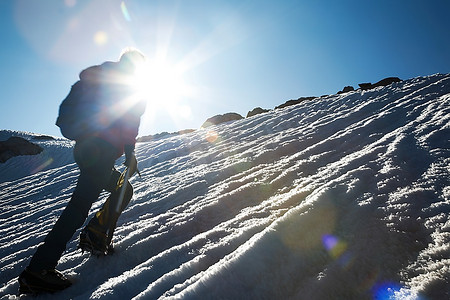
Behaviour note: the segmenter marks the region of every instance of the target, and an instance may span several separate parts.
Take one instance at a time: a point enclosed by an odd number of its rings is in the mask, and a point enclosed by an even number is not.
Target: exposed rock
[[[150,135],[138,138],[137,141],[138,142],[146,142],[154,140],[156,140],[164,138],[171,136],[173,136],[168,132],[160,132],[162,133],[153,134],[155,135]]]
[[[193,132],[196,131],[193,129],[184,129],[186,130],[181,130],[177,132],[171,132],[173,133],[165,132],[159,133],[154,135],[150,135],[144,136],[137,138],[137,142],[147,142],[160,139],[166,138],[168,137],[181,135]]]
[[[23,155],[33,155],[41,153],[43,150],[39,145],[34,144],[23,138],[19,137],[10,137],[7,141],[0,141],[0,163],[4,163],[9,159],[16,156]]]
[[[197,130],[193,129],[184,129],[186,130],[181,130],[176,133],[179,135],[181,135],[191,133]]]
[[[402,80],[397,77],[388,77],[381,80],[374,84],[368,83],[362,83],[358,84],[362,90],[368,90],[373,88],[382,86],[386,86],[395,82],[399,82]]]
[[[243,118],[240,114],[236,113],[228,113],[221,115],[217,115],[210,118],[205,121],[201,127],[204,128],[206,128],[210,126],[220,124],[226,122],[238,120],[243,119]]]
[[[391,84],[395,82],[399,82],[402,80],[397,77],[388,77],[379,81],[373,85],[373,87],[386,86]]]
[[[248,118],[253,116],[256,115],[267,112],[271,111],[268,109],[262,109],[261,107],[257,107],[255,108],[251,111],[248,112],[246,117]]]
[[[33,140],[55,140],[55,138],[51,136],[45,135],[41,135],[37,136],[35,136],[34,135]]]
[[[340,91],[336,94],[348,93],[346,92],[354,91],[354,90],[353,86],[345,86],[342,91]]]
[[[278,109],[294,105],[299,104],[301,102],[314,99],[318,97],[312,96],[308,97],[301,97],[295,100],[294,99],[286,101],[285,103],[275,107],[275,109]]]
[[[368,83],[362,83],[358,84],[359,86],[362,90],[368,90],[372,88],[372,84],[370,82]]]

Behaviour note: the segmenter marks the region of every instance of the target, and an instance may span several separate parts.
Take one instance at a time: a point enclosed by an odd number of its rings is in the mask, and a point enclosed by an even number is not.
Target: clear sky
[[[122,49],[128,46],[136,47],[146,54],[153,67],[154,74],[151,78],[154,90],[141,124],[140,135],[200,127],[208,117],[229,112],[237,112],[244,116],[255,107],[272,108],[290,99],[336,93],[348,84],[356,87],[361,82],[375,82],[385,77],[394,76],[406,79],[418,76],[450,72],[450,0],[313,1],[215,0],[160,0],[64,0],[52,1],[0,0],[0,74],[1,90],[0,129],[11,129],[60,136],[59,128],[54,125],[59,105],[77,79],[79,72],[87,67],[118,58]]]

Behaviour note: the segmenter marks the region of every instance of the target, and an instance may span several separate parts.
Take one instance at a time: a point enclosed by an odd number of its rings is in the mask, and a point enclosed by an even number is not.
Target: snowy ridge
[[[131,179],[135,192],[132,202],[120,218],[115,239],[116,254],[102,259],[90,258],[76,249],[78,235],[70,242],[58,268],[75,280],[75,285],[61,293],[39,297],[46,299],[349,299],[444,299],[450,296],[450,76],[438,74],[427,77],[416,78],[371,90],[324,97],[246,119],[167,139],[138,144],[137,153],[142,176]],[[4,299],[14,298],[18,288],[17,277],[65,206],[75,185],[78,172],[69,152],[65,152],[67,163],[38,173],[0,184],[0,296]],[[105,200],[106,194],[92,206],[91,215]],[[0,166],[0,175],[13,170],[8,166]]]
[[[14,180],[43,171],[59,167],[64,166],[70,163],[74,163],[73,155],[72,154],[73,142],[63,138],[45,136],[49,139],[39,139],[40,135],[32,133],[9,130],[0,130],[0,141],[4,141],[13,136],[20,137],[40,146],[44,149],[40,154],[31,156],[29,155],[14,157],[8,160],[4,163],[0,164],[0,183]]]

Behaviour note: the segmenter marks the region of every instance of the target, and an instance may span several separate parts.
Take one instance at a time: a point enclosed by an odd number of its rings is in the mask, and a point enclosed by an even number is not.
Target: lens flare
[[[127,8],[124,2],[122,1],[120,6],[121,8],[122,13],[126,21],[130,22],[131,20],[131,18]]]
[[[205,138],[208,142],[213,143],[217,141],[219,136],[217,132],[213,130],[209,130],[211,131],[208,131]]]
[[[99,46],[105,45],[107,43],[108,39],[108,38],[107,34],[103,31],[99,31],[95,33],[94,38],[94,42]]]
[[[395,294],[399,292],[401,288],[401,286],[397,284],[389,282],[384,282],[386,283],[376,284],[373,290],[373,295],[375,300],[383,300],[396,299]]]
[[[54,160],[54,159],[50,157],[41,164],[34,169],[32,170],[31,174],[34,174],[42,170],[51,164]]]
[[[373,299],[378,300],[406,299],[413,300],[425,300],[425,298],[408,288],[404,287],[397,283],[393,282],[383,282],[375,285],[372,289]]]
[[[343,241],[340,240],[335,236],[329,234],[325,234],[322,238],[322,241],[323,245],[330,255],[335,259],[336,259],[340,257],[344,254],[347,249],[347,244]]]

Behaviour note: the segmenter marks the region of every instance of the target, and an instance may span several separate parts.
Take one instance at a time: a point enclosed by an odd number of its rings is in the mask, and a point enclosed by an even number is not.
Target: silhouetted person
[[[127,181],[123,183],[125,190],[119,213],[115,210],[121,190],[118,184],[120,173],[114,168],[115,160],[125,153],[125,164],[129,170],[130,177],[137,171],[137,163],[134,151],[141,116],[145,109],[145,102],[137,98],[131,83],[136,67],[146,59],[138,50],[127,50],[121,56],[119,62],[106,62],[100,65],[87,68],[80,73],[80,80],[73,85],[69,94],[60,106],[60,112],[57,123],[63,134],[75,140],[74,157],[80,171],[76,187],[67,206],[32,258],[29,265],[19,277],[20,293],[52,292],[66,288],[72,284],[64,275],[55,269],[60,258],[72,236],[84,223],[91,207],[104,189],[112,193],[81,233],[79,247],[96,255],[106,255],[112,252],[111,238],[118,218],[131,199],[133,192],[131,184]]]

